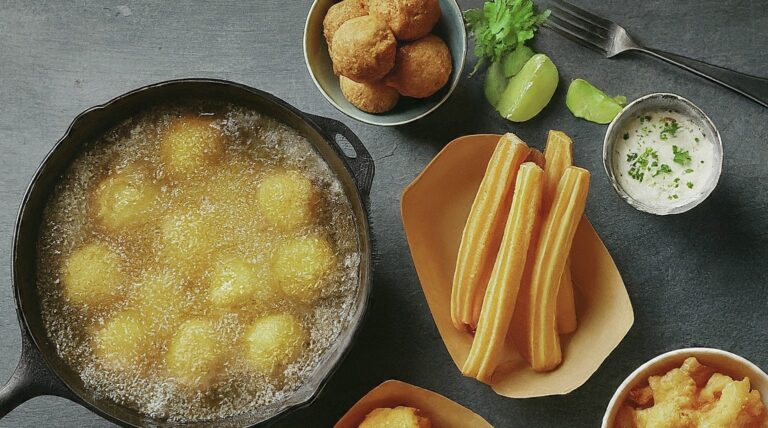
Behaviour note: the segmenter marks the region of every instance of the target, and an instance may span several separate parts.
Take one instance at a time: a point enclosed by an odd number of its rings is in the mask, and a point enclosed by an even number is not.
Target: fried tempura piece
[[[414,40],[422,37],[428,34],[439,20],[441,12],[438,0],[369,0],[368,10],[370,14],[379,18],[386,22],[392,30],[398,40]]]
[[[412,407],[399,406],[394,408],[379,408],[372,410],[358,427],[361,428],[432,428],[431,421],[426,417],[422,415],[420,410]]]
[[[397,59],[393,71],[383,79],[386,85],[396,88],[401,95],[417,98],[425,98],[434,94],[448,82],[452,69],[451,53],[445,43],[438,37],[434,35],[428,35],[420,39],[397,48]]]
[[[342,93],[347,100],[356,107],[361,110],[370,113],[382,113],[390,110],[395,107],[399,99],[400,95],[395,89],[385,85],[380,82],[360,83],[348,78],[344,76],[339,76],[340,82],[340,86]]]
[[[335,73],[349,78],[358,82],[367,82],[379,80],[392,70],[395,64],[397,45],[396,39],[384,21],[371,16],[361,16],[347,21],[338,28],[332,40],[331,56]]]
[[[559,338],[556,328],[556,302],[561,278],[575,233],[584,211],[589,187],[589,171],[576,167],[567,167],[559,184],[551,208],[544,221],[538,241],[534,262],[531,273],[529,305],[526,324],[520,327],[524,329],[525,339],[525,348],[522,353],[529,361],[534,371],[547,371],[555,368],[562,362],[562,355]]]
[[[501,246],[498,253],[483,301],[482,309],[474,338],[469,355],[462,369],[464,375],[489,383],[500,360],[509,327],[513,314],[521,281],[524,271],[530,242],[538,219],[543,190],[543,170],[532,162],[522,163],[517,175],[511,209],[506,225]]]
[[[332,48],[332,43],[333,37],[340,26],[349,20],[358,17],[367,15],[365,6],[361,0],[344,0],[331,6],[328,10],[323,21],[323,33],[327,43],[330,52]]]
[[[461,331],[474,330],[477,324],[487,283],[491,273],[497,251],[501,240],[515,182],[517,171],[530,152],[528,146],[514,134],[509,133],[502,136],[490,160],[474,201],[462,235],[453,282],[451,300],[451,315],[454,326]]]
[[[545,176],[545,213],[549,209],[559,182],[565,169],[573,164],[572,141],[564,132],[549,130],[547,144],[544,156],[546,161]],[[568,334],[576,330],[577,324],[573,285],[570,269],[570,262],[568,261],[562,275],[561,282],[557,297],[557,318],[558,332],[562,334]]]

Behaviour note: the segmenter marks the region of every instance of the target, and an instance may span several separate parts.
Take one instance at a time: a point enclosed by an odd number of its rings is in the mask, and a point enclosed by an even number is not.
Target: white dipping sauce
[[[697,123],[689,117],[673,110],[650,110],[635,115],[617,135],[613,148],[613,162],[614,174],[618,183],[628,195],[634,199],[649,205],[669,207],[682,206],[698,198],[716,174],[715,149],[713,142]]]

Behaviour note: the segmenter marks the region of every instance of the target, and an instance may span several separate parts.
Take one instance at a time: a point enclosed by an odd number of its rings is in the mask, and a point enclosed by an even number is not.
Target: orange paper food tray
[[[450,316],[450,304],[452,281],[462,231],[486,167],[500,135],[483,134],[461,137],[448,144],[404,191],[401,202],[401,212],[405,231],[416,269],[427,301],[441,336],[458,369],[462,366],[470,350],[472,336],[454,329]],[[576,233],[571,252],[573,282],[575,286],[579,324],[575,333],[562,337],[563,363],[555,370],[545,373],[535,373],[516,351],[512,345],[508,345],[505,360],[497,370],[490,386],[500,395],[516,398],[523,398],[568,393],[586,382],[623,338],[634,322],[633,310],[622,279],[608,251],[585,216]]]

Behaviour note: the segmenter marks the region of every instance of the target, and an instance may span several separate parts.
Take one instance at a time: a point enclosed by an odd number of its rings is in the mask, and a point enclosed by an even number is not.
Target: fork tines
[[[551,14],[544,25],[563,36],[605,55],[609,51],[611,40],[611,32],[616,26],[613,22],[598,16],[563,0],[555,0],[553,5]]]

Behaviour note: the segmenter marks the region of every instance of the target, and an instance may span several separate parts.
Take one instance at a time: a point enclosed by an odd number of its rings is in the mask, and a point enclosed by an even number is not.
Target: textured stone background
[[[193,3],[147,1],[53,2],[0,0],[0,261],[0,342],[0,382],[10,377],[20,353],[20,342],[11,291],[9,265],[12,230],[24,190],[39,162],[79,112],[139,86],[171,78],[214,77],[234,80],[271,92],[305,111],[343,120],[362,138],[378,162],[372,197],[372,215],[379,253],[370,310],[357,343],[322,395],[313,405],[275,424],[281,427],[329,427],[365,392],[386,379],[397,378],[440,392],[478,412],[498,427],[597,427],[609,398],[625,376],[644,361],[664,351],[691,346],[711,346],[733,351],[768,369],[768,290],[765,279],[768,268],[768,109],[659,61],[631,54],[609,61],[544,29],[537,38],[535,48],[550,55],[559,68],[562,82],[552,102],[538,117],[522,125],[505,122],[483,100],[480,79],[464,79],[452,97],[440,110],[417,123],[397,128],[380,128],[354,122],[331,107],[316,90],[305,69],[300,42],[309,1],[200,1]],[[594,173],[587,212],[621,270],[635,308],[636,323],[625,340],[586,384],[567,396],[522,400],[500,398],[485,386],[461,376],[448,356],[431,318],[412,265],[399,216],[399,197],[403,188],[444,145],[457,136],[473,133],[514,131],[534,146],[542,147],[547,129],[563,129],[574,138],[576,162]],[[672,91],[691,99],[713,118],[721,133],[726,151],[720,186],[703,205],[685,215],[658,218],[635,211],[615,195],[602,169],[600,154],[605,127],[574,119],[563,104],[568,81],[581,76],[612,93],[621,93],[632,99],[651,92]],[[768,76],[768,13],[762,0],[609,1],[573,0],[620,23],[649,45],[758,75]],[[29,401],[0,421],[0,427],[91,427],[111,425],[90,412],[61,398],[42,397]],[[461,1],[462,8],[479,5],[480,1]]]

